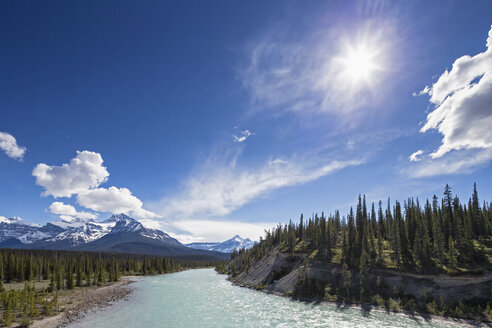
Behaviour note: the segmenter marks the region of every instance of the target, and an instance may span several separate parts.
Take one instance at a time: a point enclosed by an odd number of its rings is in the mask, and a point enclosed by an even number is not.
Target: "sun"
[[[357,47],[350,47],[346,51],[346,53],[341,59],[343,67],[343,75],[354,83],[358,83],[363,82],[370,83],[374,73],[378,70],[378,66],[376,62],[376,52],[364,45],[361,45]]]

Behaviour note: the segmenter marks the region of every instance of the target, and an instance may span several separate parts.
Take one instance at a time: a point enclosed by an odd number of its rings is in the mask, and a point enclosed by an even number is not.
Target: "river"
[[[129,328],[139,327],[188,328],[225,327],[229,328],[258,327],[282,327],[286,328],[309,327],[457,327],[462,325],[436,320],[429,322],[422,319],[398,314],[389,314],[377,311],[365,312],[355,308],[342,309],[332,304],[315,304],[296,301],[235,286],[226,280],[226,276],[217,274],[213,269],[197,269],[171,274],[138,278],[138,281],[131,285],[134,290],[129,300],[118,302],[111,306],[90,313],[80,321],[70,324],[70,328]]]

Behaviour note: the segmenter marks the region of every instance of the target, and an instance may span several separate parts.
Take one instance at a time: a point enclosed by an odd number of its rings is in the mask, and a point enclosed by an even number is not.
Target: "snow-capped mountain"
[[[99,222],[92,219],[76,219],[68,221],[63,221],[50,222],[43,226],[29,223],[19,218],[5,218],[0,216],[0,248],[48,249],[55,250],[76,250],[118,252],[141,254],[173,256],[185,256],[189,258],[216,260],[228,257],[220,252],[198,249],[192,249],[183,245],[163,231],[147,228],[135,219],[123,214],[118,214]]]
[[[69,221],[57,221],[48,223],[43,226],[38,225],[27,222],[19,218],[10,218],[0,217],[0,247],[20,246],[25,245],[31,248],[42,248],[57,249],[59,245],[63,248],[73,247],[92,242],[101,238],[109,234],[130,233],[135,233],[147,238],[176,245],[181,245],[178,241],[161,231],[144,227],[141,223],[126,215],[122,214],[118,215],[114,215],[108,219],[101,222],[97,222],[92,219],[76,219]]]
[[[27,244],[31,244],[36,242],[56,235],[62,232],[62,228],[49,224],[42,226],[28,222],[19,217],[7,218],[0,216],[0,244],[9,241],[16,243]]]
[[[87,220],[77,219],[69,222],[65,221],[56,222],[52,223],[66,230],[51,238],[44,240],[44,243],[55,243],[63,240],[68,246],[75,246],[93,241],[98,239],[111,232],[112,228],[115,226],[115,222],[108,223],[104,222],[96,222],[91,219]]]
[[[213,251],[224,253],[231,253],[235,250],[238,250],[244,248],[249,249],[256,243],[248,238],[244,239],[237,235],[230,239],[223,242],[198,242],[194,243],[186,244],[186,246],[191,248],[198,249]]]
[[[177,245],[181,245],[181,243],[164,232],[156,229],[151,229],[144,226],[136,220],[124,214],[120,214],[118,215],[114,215],[108,219],[102,222],[102,224],[107,224],[109,225],[114,224],[108,234],[128,233],[135,232],[144,237]]]

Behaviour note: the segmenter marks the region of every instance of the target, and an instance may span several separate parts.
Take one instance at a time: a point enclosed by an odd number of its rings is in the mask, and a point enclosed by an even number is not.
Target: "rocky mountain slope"
[[[320,286],[329,286],[333,289],[344,289],[344,271],[342,266],[333,263],[328,264],[309,258],[308,254],[299,253],[294,255],[282,252],[277,249],[269,253],[258,261],[253,261],[248,270],[239,272],[230,272],[230,280],[239,285],[285,295],[295,295],[299,286],[300,280],[308,279],[312,282],[318,281]],[[379,276],[379,283],[385,287],[381,289],[385,295],[393,295],[395,288],[400,294],[409,295],[420,300],[424,295],[437,299],[442,298],[449,302],[457,303],[463,300],[484,299],[492,299],[491,285],[492,281],[492,274],[451,276],[442,274],[416,274],[384,269],[379,269],[372,272],[373,277],[372,281],[377,282]],[[353,274],[350,279],[354,289],[359,290],[360,278],[358,274]]]

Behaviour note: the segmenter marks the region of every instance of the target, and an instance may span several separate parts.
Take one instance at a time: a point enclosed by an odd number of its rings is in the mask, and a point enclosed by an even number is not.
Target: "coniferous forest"
[[[210,266],[215,264],[211,262],[163,257],[102,253],[59,251],[31,250],[23,250],[1,249],[0,254],[0,290],[1,320],[2,326],[9,326],[15,322],[27,327],[36,317],[52,315],[62,310],[58,301],[58,292],[72,290],[79,287],[100,286],[118,281],[122,276],[137,275],[152,275],[176,272],[191,268]]]
[[[452,300],[433,297],[432,293],[426,293],[425,288],[422,296],[418,298],[410,296],[396,286],[388,286],[384,278],[389,274],[404,274],[420,277],[445,276],[487,277],[492,271],[492,209],[490,203],[480,202],[475,184],[471,197],[463,202],[455,195],[447,184],[441,198],[436,197],[423,201],[411,198],[403,202],[391,201],[367,204],[365,196],[359,196],[357,204],[343,217],[337,210],[333,215],[317,214],[306,220],[302,214],[297,224],[279,225],[266,233],[253,248],[233,253],[229,263],[217,269],[233,278],[249,273],[255,263],[274,252],[289,254],[286,263],[301,262],[297,267],[288,265],[275,272],[256,288],[262,289],[296,269],[297,281],[293,297],[322,299],[342,303],[375,304],[390,310],[403,310],[488,321],[492,319],[492,301],[489,296],[492,288],[490,282],[482,288],[488,288],[488,297],[456,302]],[[317,279],[308,271],[319,266],[339,268],[339,274],[330,280]]]

